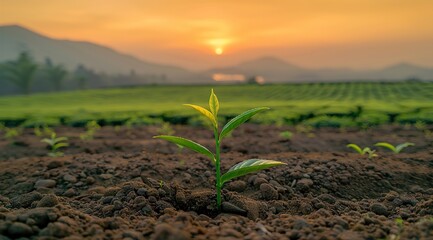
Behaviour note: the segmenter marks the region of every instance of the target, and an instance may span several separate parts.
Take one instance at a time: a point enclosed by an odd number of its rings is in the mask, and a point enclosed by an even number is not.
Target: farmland
[[[257,86],[253,85],[218,86],[214,87],[216,91],[224,102],[224,107],[221,113],[223,121],[238,112],[254,106],[270,106],[271,110],[254,120],[259,123],[291,125],[301,123],[309,124],[315,126],[365,126],[392,123],[414,123],[418,121],[433,123],[433,83],[409,82],[399,83],[323,83]],[[181,104],[187,102],[204,105],[209,86],[148,86],[132,88],[93,90],[0,98],[0,121],[13,125],[23,124],[29,126],[40,123],[46,123],[52,125],[65,125],[80,126],[91,120],[95,120],[104,125],[119,125],[132,118],[141,119],[143,123],[161,120],[176,123],[201,122],[195,116],[193,112],[184,108]]]
[[[0,98],[0,121],[5,125],[0,132],[0,238],[25,238],[153,239],[431,239],[433,226],[433,83],[413,82],[394,83],[346,83],[270,85],[180,86],[151,86],[4,97]],[[192,139],[214,153],[215,143],[208,122],[196,112],[181,105],[186,102],[207,107],[211,87],[215,90],[220,102],[219,127],[238,114],[253,107],[266,106],[272,109],[261,112],[226,136],[221,144],[221,171],[228,172],[230,167],[246,159],[267,159],[283,162],[281,166],[253,173],[228,181],[221,190],[222,208],[217,208],[213,162],[195,152],[153,137],[157,135],[174,135]],[[394,145],[408,143],[408,147],[397,153],[377,146],[377,142],[388,142]],[[375,155],[360,154],[347,147],[348,143],[371,148]],[[56,135],[63,146],[53,150]]]

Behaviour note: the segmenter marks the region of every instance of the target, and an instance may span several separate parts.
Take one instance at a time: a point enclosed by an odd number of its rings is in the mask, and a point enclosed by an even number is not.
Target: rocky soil
[[[307,132],[284,127],[253,125],[247,125],[238,129],[222,145],[222,168],[224,172],[233,164],[249,158],[273,159],[283,161],[287,165],[244,176],[228,183],[223,190],[224,204],[221,212],[215,208],[214,177],[213,164],[206,158],[187,150],[151,137],[160,133],[159,127],[143,127],[131,129],[115,129],[107,126],[97,132],[94,139],[85,141],[79,139],[82,128],[56,128],[58,136],[68,136],[70,145],[65,151],[65,156],[56,158],[44,156],[49,152],[29,128],[12,143],[8,140],[0,139],[0,239],[54,239],[59,238],[78,239],[322,239],[358,240],[362,239],[433,239],[433,142],[430,136],[416,129],[396,126],[377,127],[365,130],[339,129],[319,129]],[[394,144],[409,141],[417,144],[396,155],[384,149],[378,149],[379,157],[372,159],[357,154],[344,146],[349,143],[356,143],[362,146],[371,146],[380,141],[386,141]],[[211,132],[204,128],[174,126],[176,135],[191,138],[210,148],[212,144]],[[279,135],[287,129],[295,133],[290,140]]]

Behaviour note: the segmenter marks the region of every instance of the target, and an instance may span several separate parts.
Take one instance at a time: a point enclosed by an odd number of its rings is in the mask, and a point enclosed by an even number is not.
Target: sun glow
[[[217,55],[221,55],[223,52],[223,48],[219,47],[217,48],[215,48],[215,54]]]

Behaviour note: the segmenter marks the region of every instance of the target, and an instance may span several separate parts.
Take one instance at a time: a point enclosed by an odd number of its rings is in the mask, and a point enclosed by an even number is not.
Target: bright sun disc
[[[216,47],[215,52],[217,55],[221,55],[223,53],[223,49],[221,48],[217,48]]]

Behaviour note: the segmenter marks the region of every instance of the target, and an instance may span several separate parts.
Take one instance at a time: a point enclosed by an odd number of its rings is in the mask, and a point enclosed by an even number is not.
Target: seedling
[[[171,125],[167,122],[163,122],[160,129],[158,130],[158,134],[167,135],[171,135],[175,133],[175,132]]]
[[[65,154],[58,149],[66,147],[68,146],[67,139],[66,137],[56,137],[56,133],[52,133],[51,136],[51,138],[45,138],[40,141],[43,142],[47,143],[50,149],[50,151],[48,154],[48,156],[55,157],[59,157],[64,155]]]
[[[97,121],[93,120],[94,121],[89,121],[86,125],[86,132],[81,134],[80,135],[80,139],[85,140],[92,140],[96,131],[100,129],[101,128]]]
[[[280,138],[281,137],[285,139],[289,140],[293,137],[293,133],[290,131],[282,131],[284,132],[280,132],[279,136],[280,134]]]
[[[361,155],[369,154],[368,155],[368,159],[371,159],[378,156],[375,152],[377,151],[375,150],[373,150],[368,147],[366,147],[362,149],[358,145],[354,144],[349,144],[346,146],[353,149]]]
[[[254,172],[276,166],[285,164],[285,163],[273,160],[253,159],[246,160],[231,167],[226,173],[221,175],[221,171],[220,166],[221,166],[220,149],[221,143],[224,138],[225,137],[236,128],[248,120],[256,114],[270,108],[262,107],[251,109],[237,116],[231,120],[219,131],[217,118],[220,105],[217,97],[212,90],[210,96],[209,103],[210,111],[200,106],[189,104],[183,104],[186,106],[193,108],[205,116],[212,124],[215,142],[215,153],[213,153],[205,147],[191,140],[174,136],[164,135],[154,136],[154,138],[163,139],[176,144],[180,145],[207,156],[215,165],[216,187],[216,196],[217,208],[221,210],[221,190],[224,184],[225,183],[234,178],[239,177]]]
[[[15,139],[17,137],[21,134],[22,130],[23,129],[16,127],[18,128],[12,128],[4,127],[5,134],[4,134],[6,139],[11,140]]]
[[[54,133],[53,129],[49,128],[47,125],[43,125],[41,129],[41,126],[36,126],[34,129],[34,134],[39,137],[47,136],[47,137],[52,135],[52,133]]]
[[[409,147],[409,146],[413,146],[416,144],[408,142],[407,142],[400,144],[396,146],[393,146],[392,144],[385,142],[378,142],[380,143],[376,143],[375,146],[382,147],[386,148],[392,151],[396,154],[400,153],[403,149]]]

